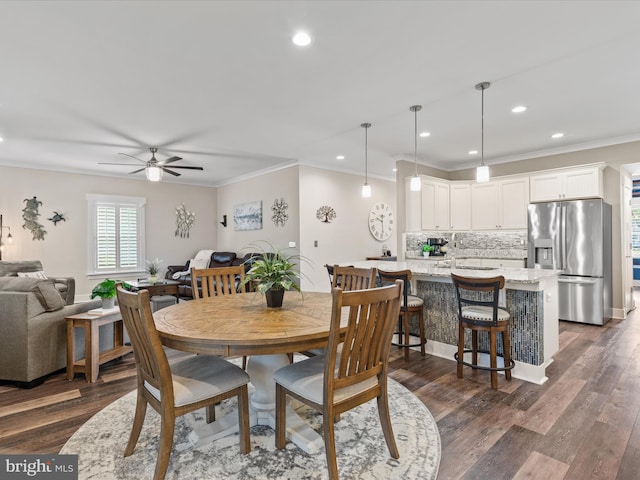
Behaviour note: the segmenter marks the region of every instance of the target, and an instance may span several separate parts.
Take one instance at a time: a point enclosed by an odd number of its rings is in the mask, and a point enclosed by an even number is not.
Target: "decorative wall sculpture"
[[[277,228],[279,226],[284,226],[288,219],[288,215],[285,211],[288,209],[288,205],[285,201],[283,197],[279,199],[275,199],[271,209],[273,213],[272,220]]]
[[[182,238],[189,238],[189,233],[195,222],[196,218],[196,213],[187,211],[187,210],[184,204],[179,204],[181,205],[177,206],[175,211],[176,217],[176,225],[175,236],[179,236]]]
[[[322,206],[316,211],[316,216],[321,222],[325,223],[329,223],[336,218],[336,212],[332,207],[328,206]]]
[[[233,206],[233,210],[234,230],[238,231],[255,230],[262,229],[262,202],[259,201],[250,202]]]
[[[54,225],[55,226],[57,226],[57,223],[61,221],[66,221],[66,220],[63,215],[63,214],[56,211],[54,211],[52,217],[48,218]]]
[[[35,196],[31,199],[23,199],[27,206],[22,210],[23,214],[23,218],[25,222],[22,227],[32,232],[33,240],[44,240],[44,235],[47,233],[42,225],[38,223],[38,218],[39,214],[38,209],[42,204]]]

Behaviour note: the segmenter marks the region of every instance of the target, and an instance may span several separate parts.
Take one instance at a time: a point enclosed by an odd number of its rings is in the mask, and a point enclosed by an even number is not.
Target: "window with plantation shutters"
[[[143,272],[145,268],[144,255],[144,209],[145,199],[137,197],[108,196],[100,195],[88,195],[89,224],[92,228],[89,243],[89,274],[105,274]]]

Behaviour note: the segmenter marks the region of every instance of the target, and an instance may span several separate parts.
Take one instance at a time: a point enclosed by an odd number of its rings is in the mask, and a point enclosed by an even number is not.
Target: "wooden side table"
[[[67,337],[67,379],[71,382],[76,372],[85,373],[86,379],[89,384],[97,381],[100,365],[133,351],[131,346],[123,345],[123,321],[118,307],[113,308],[105,311],[99,309],[66,317]],[[99,352],[99,327],[114,323],[114,337],[113,348]],[[85,333],[85,358],[77,360],[75,358],[75,328],[83,328]]]

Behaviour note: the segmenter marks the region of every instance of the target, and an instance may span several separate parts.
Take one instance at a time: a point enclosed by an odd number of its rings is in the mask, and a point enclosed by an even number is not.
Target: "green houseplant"
[[[105,279],[93,288],[91,295],[91,299],[99,296],[102,300],[102,308],[105,309],[113,308],[115,306],[116,288],[116,280]]]
[[[428,255],[429,257],[430,253],[434,251],[434,247],[430,245],[426,244],[423,244],[422,246],[422,250],[423,256],[427,257]]]
[[[244,276],[243,284],[253,284],[258,292],[265,295],[268,307],[281,307],[285,290],[293,289],[301,292],[297,280],[302,277],[299,271],[297,262],[306,260],[297,254],[289,255],[283,250],[278,250],[271,242],[264,241],[249,246],[252,250],[257,249],[261,251],[247,261],[252,266]]]
[[[154,285],[157,281],[160,268],[160,263],[162,263],[162,260],[160,260],[156,257],[153,261],[146,260],[147,265],[146,270],[149,275],[149,283]]]

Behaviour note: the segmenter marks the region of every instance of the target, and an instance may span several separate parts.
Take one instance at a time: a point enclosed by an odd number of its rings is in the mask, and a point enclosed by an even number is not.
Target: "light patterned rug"
[[[436,478],[440,459],[440,439],[436,423],[429,411],[421,401],[397,382],[389,380],[389,400],[394,432],[400,455],[398,461],[390,457],[381,429],[375,399],[344,414],[335,427],[336,445],[340,478],[363,480],[414,479],[427,480]],[[251,428],[251,453],[243,456],[239,450],[239,436],[235,434],[200,447],[192,447],[186,438],[195,425],[204,423],[204,409],[177,418],[174,443],[166,480],[184,479],[265,480],[319,480],[328,478],[324,449],[313,455],[307,454],[290,442],[284,450],[276,450],[274,443],[274,432],[270,427],[256,426]],[[60,454],[79,454],[79,480],[153,479],[160,428],[158,414],[149,406],[139,441],[133,454],[127,458],[123,457],[133,419],[136,395],[133,391],[103,409],[83,425],[67,442]],[[298,411],[316,431],[321,431],[322,416],[305,407],[300,407]],[[224,402],[215,414],[220,415],[235,406],[235,399]]]

